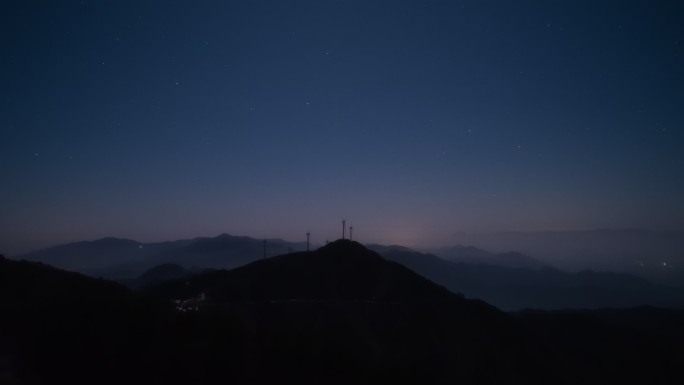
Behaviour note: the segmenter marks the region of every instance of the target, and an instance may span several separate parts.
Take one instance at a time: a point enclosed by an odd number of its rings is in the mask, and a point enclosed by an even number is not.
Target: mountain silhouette
[[[187,268],[234,268],[263,258],[264,252],[263,241],[248,237],[223,234],[215,237],[203,237],[156,243],[143,243],[128,239],[106,238],[93,241],[76,242],[39,250],[19,256],[17,258],[49,264],[49,265],[94,276],[120,280],[137,278],[141,274],[153,267],[168,263],[177,264]],[[305,243],[294,243],[276,239],[269,239],[266,244],[266,255],[272,256],[305,249]]]
[[[387,258],[407,267],[454,292],[462,293],[469,298],[478,298],[509,312],[526,308],[550,309],[573,308],[624,307],[646,305],[669,307],[680,307],[684,302],[684,294],[681,288],[656,285],[632,275],[589,271],[570,273],[547,267],[541,267],[532,259],[518,253],[495,254],[473,247],[457,247],[449,249],[452,254],[442,254],[445,258],[451,255],[453,260],[449,261],[431,254],[420,253],[406,247],[373,245],[369,247]],[[239,267],[264,258],[264,240],[222,234],[218,236],[157,243],[140,243],[136,241],[112,238],[63,245],[30,253],[21,257],[93,276],[114,279],[132,288],[139,288],[162,280],[148,281],[140,275],[158,265],[175,264],[196,274],[208,268],[227,269]],[[304,243],[293,243],[280,240],[269,240],[266,244],[266,256],[282,255],[307,248]],[[513,268],[500,265],[528,265],[531,268]],[[475,263],[463,263],[464,259]]]
[[[137,258],[142,258],[151,252],[150,248],[144,249],[140,247],[141,243],[132,240],[109,237],[93,241],[87,241],[71,243],[52,247],[28,253],[19,257],[22,259],[45,263],[57,267],[75,271],[84,271],[101,266],[116,265],[120,265]]]
[[[470,246],[459,246],[427,250],[429,253],[453,262],[473,264],[484,264],[498,266],[518,268],[539,269],[550,266],[549,265],[527,255],[517,252],[492,253],[485,250]]]
[[[684,292],[679,288],[653,284],[642,278],[626,274],[586,271],[575,273],[564,272],[553,268],[530,269],[506,267],[482,264],[454,263],[432,255],[416,252],[409,249],[383,248],[380,253],[386,258],[408,267],[425,277],[455,292],[463,293],[466,297],[481,299],[504,310],[511,311],[528,308],[545,309],[619,307],[628,307],[648,305],[678,308],[684,306]]]
[[[132,289],[139,289],[146,286],[152,285],[171,280],[190,277],[197,274],[201,273],[203,269],[187,269],[177,264],[169,263],[165,263],[149,269],[136,278],[132,279],[123,279],[116,281]]]
[[[442,301],[458,299],[458,296],[420,276],[411,270],[397,263],[387,261],[379,255],[356,242],[345,240],[337,240],[313,252],[298,252],[257,261],[242,267],[231,270],[214,271],[175,283],[175,296],[193,296],[205,291],[208,296],[218,300],[286,300],[301,299],[379,301]],[[173,285],[169,284],[167,289],[171,290]]]
[[[182,247],[176,248],[159,253],[151,257],[148,262],[161,263],[176,263],[187,267],[194,266],[209,268],[234,268],[264,258],[264,241],[244,236],[234,236],[227,234],[222,234],[216,237],[206,238],[197,238]],[[305,248],[304,244],[286,242],[278,239],[268,239],[266,243],[266,256],[285,254],[293,250],[301,250]]]
[[[97,277],[101,276],[113,279],[120,278],[131,278],[136,277],[147,269],[159,264],[152,261],[152,256],[171,250],[180,248],[193,242],[193,240],[183,240],[154,243],[144,243],[127,239],[108,237],[92,241],[75,242],[39,250],[22,255],[17,258],[37,262],[45,263],[55,267],[86,274]]]
[[[176,366],[192,362],[191,355],[183,349],[183,338],[178,333],[178,323],[168,306],[147,301],[114,282],[89,277],[76,273],[63,271],[40,263],[11,261],[0,257],[0,300],[3,305],[3,315],[0,319],[0,382],[4,384],[35,384],[54,383],[87,384],[95,382],[105,384],[118,384],[130,382],[133,377],[140,383],[158,380],[175,384],[174,378],[189,381],[190,377],[180,373],[169,375]]]
[[[297,366],[289,349],[298,344],[307,360],[324,360],[329,370],[339,374],[339,383],[355,381],[343,374],[348,370],[372,373],[368,379],[416,382],[450,381],[470,383],[477,378],[496,382],[512,378],[514,382],[524,379],[526,383],[542,383],[541,377],[554,375],[547,357],[521,330],[512,317],[481,301],[467,300],[424,278],[402,265],[389,261],[358,243],[348,240],[338,240],[312,252],[298,252],[257,261],[236,269],[214,271],[149,287],[142,291],[146,296],[167,301],[206,297],[199,312],[215,312],[241,319],[245,326],[268,342],[259,353],[280,363],[278,367],[286,372]],[[341,362],[330,366],[330,360]],[[283,340],[282,333],[289,336]]]
[[[568,231],[512,231],[476,234],[462,233],[454,234],[454,239],[458,242],[497,251],[513,250],[542,259],[557,267],[572,271],[587,269],[628,273],[646,278],[653,282],[666,284],[672,286],[684,286],[684,231],[657,231],[638,229],[598,229],[594,230]]]
[[[0,375],[3,384],[91,383],[240,384],[266,383],[329,384],[435,384],[448,383],[471,384],[590,384],[639,382],[657,384],[681,384],[683,379],[679,361],[684,354],[683,311],[644,308],[620,310],[503,313],[488,305],[460,297],[350,241],[339,241],[311,253],[294,253],[256,262],[231,272],[208,273],[160,284],[138,295],[113,282],[56,269],[39,263],[11,261],[0,257],[0,300],[5,308],[0,323]],[[214,294],[196,311],[178,312],[172,300],[187,286],[190,294],[202,289]],[[156,271],[181,272],[177,267],[166,266]],[[341,270],[339,278],[325,271],[332,267]],[[249,280],[267,280],[258,285]],[[293,280],[277,277],[294,275]]]

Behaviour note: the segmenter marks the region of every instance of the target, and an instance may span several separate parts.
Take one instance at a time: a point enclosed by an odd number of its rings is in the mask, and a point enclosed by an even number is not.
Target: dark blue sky
[[[228,233],[300,240],[308,230],[316,243],[337,237],[341,218],[349,218],[360,241],[412,245],[449,244],[452,234],[462,231],[634,228],[684,230],[684,5],[677,1],[67,1],[5,1],[0,18],[0,251],[9,254],[48,244],[114,235],[146,241]]]

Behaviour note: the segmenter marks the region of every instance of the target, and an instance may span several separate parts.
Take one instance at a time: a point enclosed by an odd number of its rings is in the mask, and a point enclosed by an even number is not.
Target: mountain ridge
[[[684,291],[678,288],[654,284],[643,278],[624,273],[598,272],[587,270],[575,273],[566,272],[550,267],[535,269],[514,268],[481,264],[453,263],[433,255],[413,251],[387,250],[381,253],[385,258],[398,262],[453,291],[462,293],[468,298],[479,298],[504,310],[513,311],[528,308],[551,309],[574,308],[627,307],[648,305],[677,308],[684,307]]]
[[[398,293],[391,291],[398,287],[408,286],[410,293],[430,293],[437,298],[452,300],[458,296],[400,264],[386,260],[376,253],[355,242],[347,240],[337,240],[314,251],[291,253],[256,261],[231,270],[220,270],[198,275],[182,282],[175,281],[177,296],[193,297],[205,291],[207,295],[224,300],[268,300],[323,299],[382,301],[407,300],[408,293]],[[221,281],[225,282],[238,283],[232,286],[224,285],[219,288],[209,287],[211,283],[216,284]],[[411,300],[421,300],[419,294]]]
[[[533,269],[525,269],[479,264],[451,262],[427,253],[420,253],[402,246],[369,245],[382,255],[402,264],[455,292],[463,293],[469,298],[480,298],[504,310],[519,310],[525,308],[537,308],[548,309],[616,306],[621,307],[645,305],[680,307],[684,296],[679,289],[656,285],[649,285],[624,274],[582,271],[575,273],[564,272],[544,266]],[[264,258],[264,242],[253,238],[223,233],[215,237],[198,237],[193,239],[147,244],[112,237],[64,245],[28,256],[58,267],[82,272],[92,276],[111,278],[135,288],[147,285],[146,279],[139,279],[140,275],[156,266],[171,263],[197,272],[206,268],[219,269],[233,269]],[[267,240],[266,245],[266,256],[289,253],[294,250],[306,249],[305,243],[291,243],[279,240]],[[98,259],[100,255],[104,255],[98,268],[73,268],[78,261]],[[460,247],[471,254],[484,255],[484,260],[494,254],[474,247]],[[76,248],[78,252],[72,254],[62,251]],[[48,254],[55,250],[60,251],[54,258]],[[104,252],[93,249],[98,245],[102,246]],[[65,261],[61,264],[52,262],[59,258]]]

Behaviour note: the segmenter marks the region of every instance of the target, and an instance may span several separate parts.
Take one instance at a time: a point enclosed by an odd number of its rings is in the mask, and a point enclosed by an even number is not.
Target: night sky
[[[614,228],[684,230],[684,4],[680,1],[322,1],[57,1],[19,0],[2,2],[0,13],[0,253],[11,254],[63,242],[112,236],[152,241],[230,234],[303,241],[308,230],[317,244],[340,237],[341,220],[346,217],[359,241],[414,245],[447,244],[456,232]]]

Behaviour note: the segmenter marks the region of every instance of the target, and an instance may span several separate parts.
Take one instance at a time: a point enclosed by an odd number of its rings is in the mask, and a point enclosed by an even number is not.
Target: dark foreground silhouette
[[[681,383],[682,376],[677,367],[684,355],[681,312],[644,308],[621,312],[531,312],[506,314],[480,301],[466,300],[400,265],[386,260],[355,242],[336,241],[314,252],[295,253],[263,260],[229,271],[219,270],[165,282],[136,293],[114,283],[70,273],[35,263],[0,260],[0,299],[4,307],[0,323],[0,382],[4,384],[93,383],[298,383],[363,383],[568,384],[616,383],[637,379],[657,384]]]

